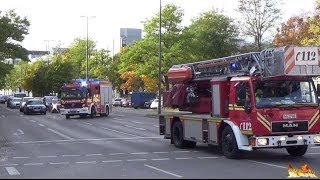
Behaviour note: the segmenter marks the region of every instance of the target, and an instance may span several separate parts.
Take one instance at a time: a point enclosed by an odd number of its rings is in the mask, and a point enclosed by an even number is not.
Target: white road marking
[[[286,167],[277,165],[268,163],[261,162],[252,160],[247,160],[249,161],[257,163],[266,165],[270,166],[275,167],[286,169],[288,168]]]
[[[156,161],[169,160],[171,159],[167,158],[161,158],[159,159],[152,159],[150,160]]]
[[[146,129],[138,127],[128,125],[124,125],[127,127],[139,130],[144,130],[142,131],[146,130]]]
[[[320,148],[320,146],[313,146],[315,147],[310,147],[315,149]]]
[[[120,120],[121,121],[125,119],[117,118],[111,118],[114,120]]]
[[[168,152],[154,152],[152,153],[159,154],[170,153]]]
[[[32,120],[28,120],[35,123],[37,121]]]
[[[191,151],[172,151],[175,153],[186,153]]]
[[[174,158],[177,160],[181,160],[194,159],[192,157],[189,157],[185,158]]]
[[[320,154],[320,153],[306,153],[309,154]]]
[[[109,153],[109,155],[120,155],[125,154],[127,153]]]
[[[28,165],[34,166],[35,165],[43,165],[45,163],[26,163],[28,164],[23,164],[27,166]]]
[[[130,122],[137,124],[145,124],[143,122],[131,121]]]
[[[219,157],[196,157],[199,159],[212,159],[217,158]]]
[[[31,157],[13,157],[13,159],[24,159],[29,158]]]
[[[82,123],[92,126],[93,124],[85,122]]]
[[[102,156],[102,154],[87,154],[84,156]]]
[[[43,127],[46,126],[40,123],[38,123],[39,126]]]
[[[56,162],[52,163],[54,162],[49,162],[49,164],[54,165],[62,165],[69,164],[69,162]]]
[[[36,156],[39,158],[56,158],[58,156]]]
[[[0,115],[4,118],[7,116],[4,115]]]
[[[20,129],[16,130],[22,135],[25,133]]]
[[[134,155],[141,154],[148,154],[148,152],[138,152],[134,153],[129,153]]]
[[[142,137],[138,136],[136,137],[127,137],[113,138],[109,138],[91,139],[80,139],[64,140],[66,139],[60,140],[53,140],[35,141],[24,141],[10,142],[7,144],[26,144],[43,143],[51,143],[68,142],[72,142],[89,141],[99,141],[116,140],[127,140],[144,139],[163,139],[163,137],[162,136],[150,137]]]
[[[84,161],[80,162],[76,162],[76,164],[93,164],[97,162],[95,161]]]
[[[112,114],[112,116],[116,116],[123,117],[125,115],[117,114]]]
[[[159,125],[153,125],[153,127],[159,128]]]
[[[1,165],[0,166],[16,166],[20,164],[3,164]]]
[[[101,161],[104,163],[118,162],[121,162],[123,160],[109,160],[105,161]]]
[[[20,175],[19,171],[14,167],[5,167],[5,168],[9,175]]]
[[[168,174],[179,178],[180,178],[184,177],[170,172],[168,171],[163,170],[156,167],[145,164],[143,165],[145,166],[155,170]]]
[[[50,128],[47,128],[48,130],[58,135],[60,135],[60,136],[69,140],[74,140],[74,138],[68,136],[57,131]]]
[[[132,136],[133,136],[140,137],[136,135],[123,132],[112,129],[111,129],[104,127],[100,127],[103,129],[115,132],[127,135]]]
[[[128,162],[137,161],[146,161],[148,159],[131,159],[127,160]]]
[[[62,155],[62,157],[77,157],[81,155],[79,155]]]

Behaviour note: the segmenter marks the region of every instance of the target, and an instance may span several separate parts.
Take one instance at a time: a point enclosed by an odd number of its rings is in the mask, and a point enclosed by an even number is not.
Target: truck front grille
[[[308,131],[308,121],[283,121],[279,122],[272,122],[272,132],[280,133],[281,132],[301,132]]]

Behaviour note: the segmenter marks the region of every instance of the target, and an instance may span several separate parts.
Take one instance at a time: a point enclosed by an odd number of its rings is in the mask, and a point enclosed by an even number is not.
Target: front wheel
[[[221,143],[222,151],[224,155],[225,156],[230,159],[234,159],[238,157],[239,153],[239,150],[237,144],[236,139],[231,127],[229,126],[226,126],[222,132],[222,138]]]
[[[172,136],[173,144],[178,148],[184,148],[185,146],[183,134],[183,129],[182,125],[180,121],[176,121],[173,125],[172,130]]]
[[[286,147],[286,149],[290,156],[296,157],[301,156],[303,156],[306,152],[308,148],[308,145],[302,145],[300,146],[294,146]]]

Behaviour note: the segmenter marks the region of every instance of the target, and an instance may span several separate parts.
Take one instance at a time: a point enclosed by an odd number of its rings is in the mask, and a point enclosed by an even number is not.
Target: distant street
[[[119,107],[113,108],[113,112],[107,117],[100,117],[81,119],[75,116],[67,120],[63,115],[48,112],[47,115],[25,115],[17,109],[10,109],[0,103],[0,178],[128,178],[132,179],[143,178],[153,179],[166,178],[246,178],[254,179],[263,178],[288,178],[287,165],[291,163],[296,168],[307,163],[320,177],[320,145],[310,148],[305,156],[300,158],[291,158],[284,149],[266,150],[260,150],[244,154],[240,160],[231,160],[226,158],[218,151],[201,144],[194,149],[177,149],[166,139],[159,135],[158,124],[158,119],[146,114],[156,114],[158,110],[125,108]]]

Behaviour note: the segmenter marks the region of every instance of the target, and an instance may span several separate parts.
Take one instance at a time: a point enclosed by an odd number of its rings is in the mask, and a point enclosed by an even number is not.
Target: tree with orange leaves
[[[286,23],[282,23],[281,28],[276,29],[278,32],[275,36],[273,40],[273,45],[277,47],[289,45],[302,45],[302,41],[305,37],[309,36],[308,27],[309,29],[309,24],[305,18],[297,16],[294,16],[289,19]]]

